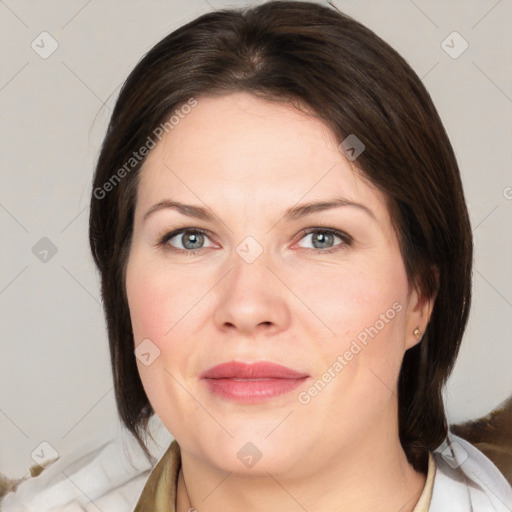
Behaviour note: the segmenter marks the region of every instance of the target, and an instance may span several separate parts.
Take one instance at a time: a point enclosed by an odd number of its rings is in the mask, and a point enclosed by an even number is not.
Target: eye
[[[349,235],[341,231],[329,228],[310,228],[305,234],[301,240],[307,239],[309,238],[313,245],[313,250],[324,253],[329,253],[341,249],[345,246],[351,246],[353,239]],[[340,240],[340,243],[334,244],[336,239]]]
[[[205,247],[205,241],[210,239],[208,235],[204,230],[196,228],[184,228],[165,234],[157,244],[173,252],[189,255],[192,255],[201,250],[209,247],[213,247],[213,243]],[[305,232],[300,241],[309,238],[313,246],[311,250],[321,253],[328,253],[343,249],[343,248],[352,244],[353,238],[348,234],[338,230],[330,228],[311,228]],[[301,247],[308,248],[303,245]]]
[[[209,239],[205,231],[198,229],[183,228],[183,229],[178,230],[168,233],[161,238],[159,245],[167,247],[176,252],[193,254],[195,252],[204,248],[205,239]]]

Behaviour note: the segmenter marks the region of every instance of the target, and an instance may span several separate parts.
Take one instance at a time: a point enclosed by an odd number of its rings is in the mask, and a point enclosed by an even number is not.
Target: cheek
[[[146,366],[141,359],[137,358],[138,371],[147,394],[157,413],[167,407],[162,403],[179,403],[176,394],[180,392],[170,374],[180,379],[186,379],[193,372],[195,351],[198,338],[195,332],[201,321],[200,317],[204,304],[200,299],[203,292],[193,285],[198,274],[192,275],[187,271],[170,271],[167,266],[141,252],[142,254],[135,253],[131,255],[126,274],[126,286],[133,334],[135,354],[145,351],[148,345],[153,354],[157,354],[151,364]],[[138,351],[136,347],[145,342]],[[167,401],[167,394],[172,398]]]
[[[170,375],[181,381],[187,371],[187,363],[191,347],[187,341],[190,337],[183,329],[186,325],[186,307],[189,302],[186,298],[190,295],[190,288],[183,288],[176,278],[158,269],[157,265],[141,258],[133,257],[128,264],[126,279],[126,285],[135,349],[140,345],[145,348],[138,353],[149,352],[151,359],[147,365],[138,356],[136,362],[140,378],[147,396],[153,408],[160,418],[165,420],[166,425],[174,424],[168,418],[178,422],[183,410],[191,411],[176,404],[183,404],[184,396]]]
[[[370,402],[384,400],[389,388],[394,387],[400,368],[404,352],[404,338],[408,300],[408,280],[400,258],[392,255],[387,258],[375,258],[346,268],[340,273],[332,272],[314,276],[315,286],[304,287],[304,300],[318,315],[330,331],[325,341],[317,344],[316,348],[322,360],[319,370],[336,374],[336,383],[331,389],[333,395],[339,396],[335,389],[352,390],[351,396],[356,402],[363,399]],[[376,393],[380,385],[382,393]]]
[[[165,341],[171,337],[171,332],[175,326],[186,313],[186,307],[193,305],[194,294],[192,286],[187,286],[183,276],[170,275],[170,273],[160,269],[151,262],[138,261],[136,256],[128,263],[126,282],[127,293],[135,345],[142,340],[148,338],[152,340],[161,350],[165,350]]]
[[[156,287],[152,278],[143,274],[138,274],[134,279],[127,279],[127,293],[135,345],[145,338],[149,338],[157,344],[162,336],[166,313],[166,304],[161,300],[164,298]]]
[[[402,266],[392,262],[388,265],[384,262],[372,266],[369,261],[367,264],[348,267],[339,272],[317,273],[306,286],[302,285],[302,299],[330,330],[329,336],[346,340],[355,338],[361,333],[362,342],[367,328],[376,327],[378,331],[388,332],[402,326],[408,298],[408,283],[405,271]],[[298,281],[293,289],[299,290],[301,285]]]

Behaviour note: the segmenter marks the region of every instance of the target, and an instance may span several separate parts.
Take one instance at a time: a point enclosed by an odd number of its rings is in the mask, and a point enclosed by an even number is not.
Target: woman
[[[97,165],[90,213],[90,242],[101,276],[118,407],[123,422],[146,451],[143,437],[150,417],[156,413],[175,440],[153,469],[134,506],[136,511],[295,510],[398,510],[404,511],[511,510],[512,490],[495,466],[473,446],[448,433],[441,392],[455,361],[470,309],[472,238],[459,172],[453,150],[427,91],[407,63],[373,32],[334,9],[309,2],[270,2],[244,11],[219,11],[199,17],[160,41],[133,70],[120,92]]]

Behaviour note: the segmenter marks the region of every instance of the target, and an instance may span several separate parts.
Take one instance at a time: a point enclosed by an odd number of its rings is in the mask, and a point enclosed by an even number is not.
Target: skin
[[[333,135],[322,122],[289,106],[259,99],[244,92],[220,97],[199,97],[197,106],[153,149],[142,167],[126,281],[135,346],[149,338],[161,353],[148,367],[136,360],[144,388],[157,415],[181,447],[182,465],[178,486],[177,511],[183,512],[194,506],[199,512],[248,510],[253,511],[412,511],[427,480],[409,465],[398,438],[397,381],[404,352],[419,341],[412,331],[417,327],[424,333],[432,308],[432,300],[420,297],[409,283],[384,196],[361,176],[341,152]],[[231,360],[247,362],[270,361],[307,373],[310,377],[296,390],[259,404],[239,404],[213,395],[198,375],[212,366]],[[309,389],[350,347],[353,340],[396,304],[400,309],[307,405],[299,402],[298,394]],[[341,206],[285,222],[284,211],[298,204],[341,197],[367,207]],[[153,205],[169,199],[206,208],[216,216],[212,221],[190,217],[166,207],[144,216]],[[239,255],[236,248],[250,234],[264,251],[251,264]],[[249,441],[263,454],[251,469],[242,464],[236,453]],[[160,245],[163,235],[179,228],[203,229],[208,233],[199,242],[185,232]],[[337,237],[321,241],[325,231],[304,234],[307,228],[333,228],[351,235],[352,244]],[[191,251],[185,247],[199,248],[194,254],[173,253],[173,248]]]

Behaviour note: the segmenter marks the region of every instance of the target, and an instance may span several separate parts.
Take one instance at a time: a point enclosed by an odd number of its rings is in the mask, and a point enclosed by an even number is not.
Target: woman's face
[[[197,104],[149,154],[141,172],[126,282],[139,374],[153,409],[184,451],[199,461],[226,471],[299,475],[318,471],[336,457],[364,456],[365,450],[397,438],[397,381],[404,352],[418,341],[412,333],[418,325],[423,333],[427,320],[427,307],[410,288],[384,196],[355,172],[324,123],[286,106],[261,100],[243,92],[218,98],[200,97]],[[205,371],[219,364],[234,361],[248,363],[265,361],[285,366],[305,376],[301,379],[247,380],[201,378]],[[309,203],[339,202],[328,208],[300,207]],[[170,201],[190,205],[177,208]]]

